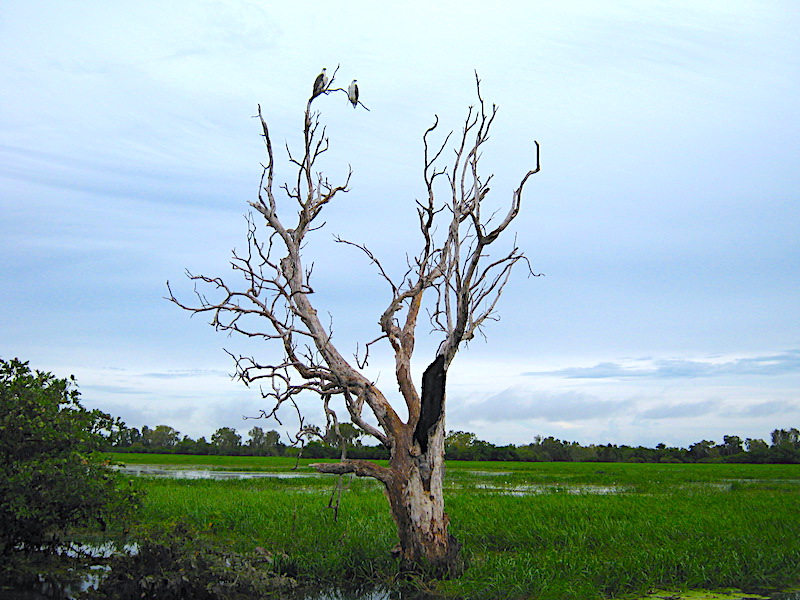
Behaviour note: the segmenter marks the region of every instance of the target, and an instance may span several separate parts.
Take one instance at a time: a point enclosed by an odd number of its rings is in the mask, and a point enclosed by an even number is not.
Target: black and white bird
[[[357,81],[355,78],[351,83],[348,88],[348,99],[352,104],[355,109],[358,104],[359,93],[359,89],[357,85]]]
[[[316,97],[327,89],[328,83],[328,78],[326,74],[326,68],[322,68],[322,70],[315,80],[313,88],[312,97]]]

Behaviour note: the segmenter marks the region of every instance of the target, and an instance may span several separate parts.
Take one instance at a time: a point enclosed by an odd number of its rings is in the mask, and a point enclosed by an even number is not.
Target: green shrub
[[[49,373],[31,371],[27,362],[0,360],[0,555],[6,555],[15,550],[38,550],[45,546],[53,546],[65,531],[78,526],[96,525],[105,530],[105,522],[112,514],[116,522],[136,505],[136,494],[132,491],[119,491],[115,474],[96,452],[105,445],[104,431],[108,431],[114,423],[110,416],[97,410],[89,411],[81,405],[74,378],[58,379]]]

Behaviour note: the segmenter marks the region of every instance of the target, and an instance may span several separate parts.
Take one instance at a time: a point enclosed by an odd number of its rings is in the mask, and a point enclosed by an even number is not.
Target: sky
[[[298,148],[306,100],[320,68],[338,69],[337,85],[358,78],[364,108],[353,109],[339,93],[317,102],[332,145],[321,166],[332,180],[353,171],[349,192],[328,207],[325,226],[309,242],[318,311],[330,314],[336,342],[346,357],[379,334],[377,320],[389,300],[386,285],[357,250],[334,243],[334,234],[367,246],[393,270],[419,247],[414,200],[423,196],[422,135],[438,114],[440,131],[459,130],[475,97],[476,71],[484,99],[500,108],[482,164],[494,177],[488,202],[501,209],[534,161],[533,140],[541,145],[541,172],[529,179],[512,233],[540,278],[516,270],[498,305],[499,320],[459,353],[448,374],[447,429],[471,431],[494,444],[526,444],[540,434],[580,443],[683,446],[728,435],[769,440],[772,429],[800,426],[800,5],[795,0],[486,2],[280,2],[194,1],[80,2],[0,0],[0,358],[28,360],[33,368],[77,377],[84,405],[118,415],[130,426],[167,424],[196,439],[223,427],[292,430],[291,413],[278,423],[242,419],[268,407],[257,391],[232,380],[233,364],[225,349],[277,361],[280,348],[226,336],[165,300],[167,280],[187,301],[193,292],[184,272],[230,276],[230,251],[245,245],[247,203],[255,198],[265,154],[255,114],[259,103],[270,126],[279,163],[286,169],[284,146]],[[397,399],[390,358],[378,352],[368,370],[389,397]],[[419,376],[440,340],[421,326],[415,370]],[[301,403],[311,422],[323,423],[319,403],[310,398]]]

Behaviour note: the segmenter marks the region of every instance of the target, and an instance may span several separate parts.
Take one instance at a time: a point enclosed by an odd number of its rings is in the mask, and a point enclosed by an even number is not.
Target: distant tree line
[[[591,444],[587,446],[554,438],[538,436],[529,444],[500,446],[478,439],[474,432],[450,431],[445,440],[446,458],[452,460],[548,462],[553,461],[590,462],[640,462],[683,463],[706,462],[773,463],[800,463],[800,430],[792,428],[773,430],[770,444],[763,440],[724,435],[721,443],[705,440],[694,443],[687,448],[669,447],[662,443],[653,448],[610,444]],[[362,445],[363,433],[349,422],[340,425],[340,438],[319,434],[300,448],[282,443],[278,432],[254,427],[248,432],[249,438],[243,442],[242,436],[229,426],[217,429],[208,441],[204,436],[195,440],[164,424],[155,427],[129,428],[123,425],[111,433],[109,441],[113,450],[121,452],[166,453],[203,455],[212,454],[234,456],[295,456],[299,453],[308,458],[339,458],[342,443],[346,444],[348,458],[388,459],[388,450],[382,446]]]
[[[233,456],[237,455],[252,456],[277,456],[285,454],[287,446],[280,441],[280,434],[276,431],[265,431],[259,427],[253,427],[249,432],[249,438],[244,444],[240,434],[233,428],[223,427],[216,430],[208,441],[205,437],[194,439],[187,435],[181,436],[180,432],[167,425],[161,425],[151,428],[146,425],[139,429],[124,425],[111,433],[109,440],[111,449],[118,452],[145,453],[165,453],[203,455],[215,454]]]
[[[703,440],[692,444],[687,448],[669,447],[662,443],[653,448],[609,444],[603,445],[591,444],[587,446],[550,437],[537,436],[531,444],[517,446],[511,445],[499,446],[480,440],[472,433],[451,430],[445,441],[447,458],[451,460],[491,460],[539,462],[550,461],[594,462],[647,462],[678,463],[714,462],[763,463],[800,463],[800,431],[795,428],[774,430],[771,435],[771,445],[762,440],[725,435],[722,442],[718,444],[713,441]]]

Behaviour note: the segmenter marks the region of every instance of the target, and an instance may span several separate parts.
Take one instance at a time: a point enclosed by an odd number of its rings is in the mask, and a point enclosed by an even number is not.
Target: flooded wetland
[[[184,568],[182,552],[206,554],[209,574],[226,564],[258,577],[258,585],[275,586],[272,597],[313,599],[372,600],[439,598],[599,599],[604,598],[799,598],[786,590],[800,583],[800,465],[540,463],[449,462],[446,483],[446,506],[454,535],[462,542],[467,568],[457,579],[424,583],[397,580],[397,564],[389,551],[396,542],[396,533],[381,488],[375,481],[347,477],[337,515],[329,507],[337,477],[315,474],[303,460],[296,471],[292,460],[228,458],[224,464],[177,464],[181,457],[144,457],[153,464],[135,464],[139,456],[115,456],[128,464],[118,474],[145,492],[140,523],[127,536],[162,557],[163,577]],[[700,595],[686,596],[687,590],[729,590],[729,596]],[[759,594],[732,593],[729,589],[760,590]],[[344,585],[357,584],[360,591],[345,591]],[[171,567],[163,561],[165,555],[176,563]]]

